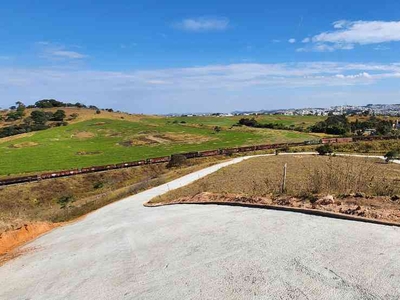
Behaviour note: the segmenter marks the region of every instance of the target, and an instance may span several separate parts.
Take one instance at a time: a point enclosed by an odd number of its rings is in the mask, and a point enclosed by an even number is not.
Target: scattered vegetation
[[[27,118],[23,118],[26,114],[26,106],[21,102],[17,102],[17,107],[6,114],[6,122],[14,122],[21,119],[22,123],[14,124],[0,128],[0,138],[11,136],[19,134],[26,133],[34,131],[38,131],[47,129],[51,127],[61,126],[65,126],[69,123],[63,121],[65,120],[66,114],[64,110],[58,110],[54,112],[38,110],[33,110]]]
[[[334,152],[346,152],[350,153],[351,152],[360,153],[379,154],[383,155],[389,151],[394,150],[400,152],[400,140],[385,140],[381,141],[365,142],[345,143],[341,143],[332,145]]]
[[[34,105],[26,105],[19,101],[7,111],[5,115],[0,115],[0,122],[5,121],[4,127],[0,125],[0,138],[36,131],[44,130],[53,127],[69,125],[65,120],[67,118],[65,109],[70,108],[85,109],[89,111],[94,110],[97,115],[101,113],[100,109],[93,105],[88,106],[80,102],[72,103],[66,103],[53,99],[45,99],[37,101]],[[68,120],[74,120],[78,117],[78,113],[74,113],[69,116]],[[104,111],[113,112],[111,108]],[[27,111],[29,111],[30,115],[27,116]],[[123,119],[125,117],[121,116],[119,117]]]

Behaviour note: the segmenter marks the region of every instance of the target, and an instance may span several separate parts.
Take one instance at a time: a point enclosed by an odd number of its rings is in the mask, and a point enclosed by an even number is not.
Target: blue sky
[[[139,113],[155,113],[250,110],[349,104],[400,103],[400,2],[395,0],[387,1],[251,1],[140,1],[16,1],[3,2],[0,7],[0,107],[8,107],[18,100],[28,103],[44,98],[54,98],[66,101],[77,101]]]

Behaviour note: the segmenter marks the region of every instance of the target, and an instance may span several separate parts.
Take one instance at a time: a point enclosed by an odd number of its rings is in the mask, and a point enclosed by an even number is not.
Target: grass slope
[[[180,152],[203,150],[254,144],[297,141],[316,139],[316,135],[292,131],[261,129],[255,129],[243,127],[232,127],[237,118],[202,117],[188,118],[142,117],[130,120],[114,119],[113,115],[108,118],[99,117],[92,116],[84,121],[63,127],[59,127],[0,140],[0,175],[18,174],[52,170],[57,170],[130,161],[151,157],[162,156]],[[315,121],[314,117],[298,117],[272,116],[270,117],[293,124],[311,123]],[[222,132],[216,133],[212,128],[217,125],[222,126]],[[175,120],[179,121],[186,120],[184,124],[174,122]]]

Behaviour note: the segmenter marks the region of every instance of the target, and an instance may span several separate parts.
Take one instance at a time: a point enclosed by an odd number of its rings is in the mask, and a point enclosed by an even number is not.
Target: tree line
[[[259,123],[256,119],[252,118],[243,118],[238,121],[237,125],[258,128],[267,128],[271,129],[288,130],[301,131],[306,131],[306,128],[300,127],[302,126],[289,125],[289,126],[279,123]]]
[[[311,132],[333,134],[340,135],[344,135],[351,134],[360,135],[364,134],[368,130],[372,130],[378,135],[387,135],[393,132],[393,125],[392,121],[388,120],[381,119],[374,116],[369,117],[367,120],[359,120],[357,119],[351,123],[345,115],[331,115],[325,120],[317,123],[309,128]]]
[[[351,134],[360,135],[364,134],[366,130],[373,129],[374,134],[385,135],[392,133],[393,129],[392,121],[378,118],[376,116],[372,116],[365,120],[356,120],[352,122],[344,115],[329,115],[326,120],[317,123],[307,128],[293,125],[288,126],[283,124],[275,123],[264,123],[266,124],[259,123],[255,118],[243,118],[238,121],[237,125],[258,128],[263,128],[287,130],[293,130],[303,132],[310,132],[331,134],[338,135],[349,135]]]

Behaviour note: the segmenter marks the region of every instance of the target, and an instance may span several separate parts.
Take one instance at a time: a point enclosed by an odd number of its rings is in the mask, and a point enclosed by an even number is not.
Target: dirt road
[[[0,267],[0,299],[400,299],[400,228],[332,219],[295,213],[236,207],[212,206],[171,206],[155,208],[145,208],[142,204],[155,196],[189,183],[224,166],[241,161],[246,158],[237,158],[229,162],[210,167],[107,206],[89,215],[81,221],[56,229],[24,247],[32,250],[18,258]]]

